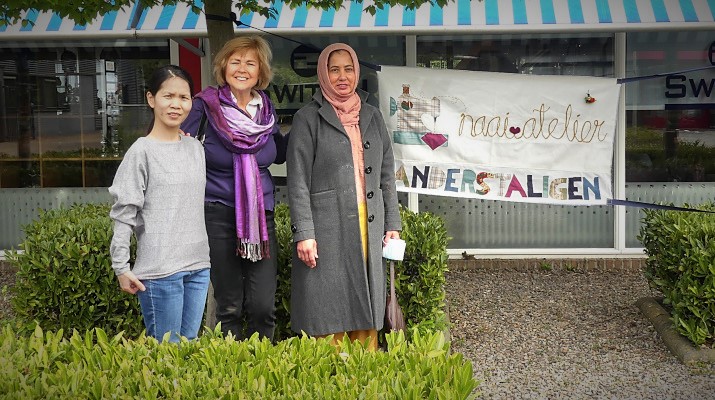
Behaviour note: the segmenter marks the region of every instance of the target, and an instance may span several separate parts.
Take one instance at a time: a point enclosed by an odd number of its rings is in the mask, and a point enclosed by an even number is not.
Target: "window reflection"
[[[579,75],[604,77],[613,75],[613,42],[611,34],[548,34],[516,35],[506,34],[501,35],[419,36],[417,40],[417,65],[432,68],[460,69],[465,70],[545,75]]]
[[[638,77],[675,72],[673,75],[635,81],[626,84],[626,181],[631,182],[714,182],[715,176],[715,69],[701,69],[710,65],[709,54],[715,39],[715,31],[687,32],[635,32],[627,34],[627,77]]]
[[[145,134],[151,115],[145,103],[145,82],[149,74],[158,66],[169,62],[169,49],[164,40],[141,43],[131,47],[111,41],[96,43],[59,43],[53,47],[22,48],[17,44],[0,49],[0,188],[13,187],[70,187],[109,186],[121,156],[137,137]]]

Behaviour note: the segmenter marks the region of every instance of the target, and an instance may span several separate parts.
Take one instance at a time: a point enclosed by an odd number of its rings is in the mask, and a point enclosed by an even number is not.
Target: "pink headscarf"
[[[320,87],[323,97],[332,105],[344,128],[350,140],[353,161],[356,190],[356,194],[358,205],[365,204],[364,151],[361,138],[362,136],[359,125],[359,114],[361,107],[361,99],[355,91],[357,87],[360,74],[359,64],[355,51],[345,43],[335,43],[325,48],[319,56],[317,69]],[[353,64],[355,76],[355,86],[349,95],[340,96],[330,83],[328,72],[328,62],[330,54],[339,50],[345,50],[350,54]]]
[[[359,119],[359,113],[361,106],[360,96],[354,91],[357,87],[360,74],[360,68],[357,56],[355,52],[349,45],[342,43],[335,43],[326,47],[319,56],[317,70],[321,91],[323,96],[334,108],[341,122],[345,126],[351,126],[358,125]],[[344,50],[348,52],[352,59],[355,75],[353,92],[349,95],[345,96],[338,94],[330,83],[328,72],[328,63],[330,54],[339,50]]]

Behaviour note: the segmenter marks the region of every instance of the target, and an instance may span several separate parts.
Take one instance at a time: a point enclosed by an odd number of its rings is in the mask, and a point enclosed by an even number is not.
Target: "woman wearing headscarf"
[[[214,61],[214,76],[219,85],[208,87],[195,96],[191,113],[181,128],[195,137],[204,121],[203,133],[206,161],[205,215],[211,258],[211,277],[216,305],[216,319],[223,333],[242,337],[244,320],[247,336],[257,333],[272,340],[275,324],[275,295],[277,283],[277,244],[274,225],[274,184],[268,168],[272,163],[282,163],[285,159],[286,139],[279,133],[274,106],[264,90],[272,79],[271,64],[272,53],[267,42],[259,36],[241,36],[228,41],[217,54]]]
[[[377,349],[377,331],[383,327],[386,298],[386,277],[382,251],[383,243],[398,237],[401,226],[395,184],[392,145],[383,119],[378,109],[366,103],[367,93],[357,89],[360,72],[358,59],[353,49],[346,44],[336,43],[327,47],[319,56],[317,70],[321,90],[315,94],[312,101],[294,115],[287,155],[287,176],[293,239],[296,244],[293,256],[291,295],[291,328],[296,332],[321,337],[333,334],[333,343],[337,344],[347,334],[350,339],[363,341],[369,337],[371,350]]]

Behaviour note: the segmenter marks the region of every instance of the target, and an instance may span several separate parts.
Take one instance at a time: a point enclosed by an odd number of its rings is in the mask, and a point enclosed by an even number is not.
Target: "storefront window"
[[[652,79],[635,80],[626,84],[626,181],[631,182],[715,182],[715,69],[701,69],[715,64],[712,57],[715,50],[715,31],[688,31],[684,32],[635,32],[627,34],[627,77],[645,77],[672,72],[677,73]]]
[[[419,36],[417,43],[417,65],[432,68],[461,69],[465,70],[545,75],[578,75],[604,77],[613,77],[613,42],[612,35],[574,34],[510,35],[499,35]]]
[[[39,187],[106,187],[110,185],[117,167],[124,153],[137,137],[144,134],[151,116],[145,104],[145,81],[154,68],[169,62],[169,49],[165,40],[129,47],[114,42],[92,43],[93,47],[78,44],[60,43],[53,47],[16,48],[10,47],[0,49],[0,188]]]
[[[625,83],[626,119],[626,146],[625,150],[626,196],[631,200],[657,204],[695,205],[712,200],[715,177],[715,68],[705,69],[715,64],[715,31],[632,32],[627,34],[626,72],[631,81]],[[626,235],[628,247],[642,247],[637,238],[644,215],[642,210],[627,208],[626,213]]]

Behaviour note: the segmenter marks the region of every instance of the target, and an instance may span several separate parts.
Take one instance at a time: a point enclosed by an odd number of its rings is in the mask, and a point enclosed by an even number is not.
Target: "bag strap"
[[[196,138],[203,146],[205,139],[205,130],[207,119],[206,111],[204,110],[203,110],[200,121],[199,126],[196,137]]]
[[[390,296],[392,299],[396,299],[395,287],[394,282],[395,277],[394,266],[394,261],[390,259]]]

